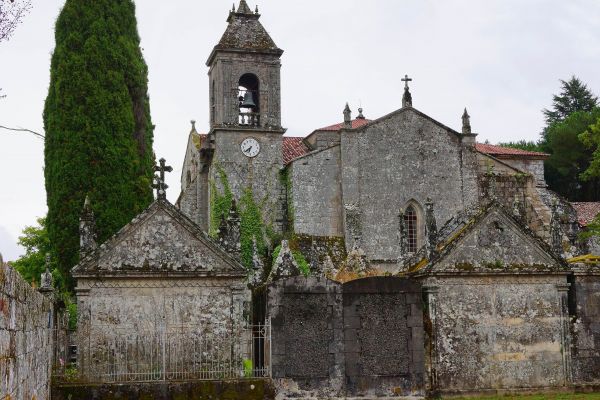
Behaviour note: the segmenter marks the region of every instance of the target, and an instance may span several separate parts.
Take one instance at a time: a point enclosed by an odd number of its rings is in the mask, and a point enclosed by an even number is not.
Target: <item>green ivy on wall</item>
[[[216,168],[220,185],[222,188],[222,193],[220,193],[217,183],[213,180],[209,181],[210,187],[210,218],[209,235],[214,238],[218,235],[218,229],[222,218],[226,218],[232,208],[233,196],[227,175],[221,166],[217,164]]]
[[[253,265],[253,239],[257,240],[256,241],[259,254],[264,257],[267,252],[267,248],[265,240],[266,231],[261,208],[255,201],[251,188],[245,188],[240,200],[240,213],[241,223],[240,228],[241,260],[243,265],[248,269],[252,269]]]

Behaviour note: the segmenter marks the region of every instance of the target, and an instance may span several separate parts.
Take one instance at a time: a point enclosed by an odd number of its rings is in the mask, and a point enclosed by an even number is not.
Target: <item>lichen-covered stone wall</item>
[[[431,388],[446,391],[479,391],[492,389],[564,387],[570,381],[570,349],[566,295],[567,279],[565,275],[517,276],[483,275],[479,276],[452,276],[427,278],[424,282],[428,300],[430,355],[428,367]]]
[[[429,196],[435,205],[435,216],[439,226],[464,209],[476,204],[478,199],[476,154],[472,148],[462,143],[460,136],[413,109],[403,109],[366,126],[363,130],[342,132],[341,149],[342,159],[343,203],[356,205],[361,212],[362,230],[362,247],[370,259],[383,260],[394,260],[401,256],[398,235],[398,213],[413,199],[423,208]]]
[[[573,314],[573,375],[575,383],[584,384],[600,384],[600,268],[596,267],[583,266],[577,269],[571,287],[571,310]]]
[[[290,397],[344,398],[348,396],[389,396],[424,393],[424,369],[423,318],[420,286],[415,280],[387,277],[366,278],[342,284],[323,278],[295,277],[269,285],[268,298],[268,311],[272,324],[272,360],[273,376],[280,395]]]
[[[341,181],[340,146],[335,146],[306,156],[291,165],[289,172],[291,187],[288,194],[288,208],[292,214],[294,233],[299,234],[317,236],[343,236],[343,229]]]
[[[52,337],[50,328],[52,307],[51,301],[39,293],[20,277],[17,272],[7,265],[2,263],[0,258],[0,399],[31,399],[44,400],[50,398],[50,378],[52,349],[51,344]]]

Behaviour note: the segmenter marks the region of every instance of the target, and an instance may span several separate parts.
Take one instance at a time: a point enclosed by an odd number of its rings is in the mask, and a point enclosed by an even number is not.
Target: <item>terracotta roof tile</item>
[[[371,120],[363,118],[358,118],[353,120],[352,121],[352,129],[355,129],[363,126],[370,122],[371,122]],[[344,122],[317,129],[314,131],[337,131],[343,128],[344,126]]]
[[[303,141],[303,137],[283,137],[282,149],[284,165],[286,165],[293,160],[306,154],[310,151]]]
[[[583,226],[587,226],[600,212],[600,202],[573,202],[572,205],[575,209],[577,213],[578,218],[578,222]]]
[[[505,147],[494,145],[478,143],[476,145],[476,149],[480,152],[493,156],[510,156],[533,157],[543,157],[545,158],[549,156],[549,154],[538,152],[527,151],[519,149]]]

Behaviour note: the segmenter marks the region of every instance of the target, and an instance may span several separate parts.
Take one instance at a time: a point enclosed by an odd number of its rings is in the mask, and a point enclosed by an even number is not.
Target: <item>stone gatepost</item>
[[[556,285],[558,292],[560,309],[561,327],[561,341],[564,375],[564,384],[567,385],[572,382],[571,353],[571,345],[570,326],[568,304],[568,294],[571,285],[568,283]]]
[[[425,344],[425,354],[426,372],[429,383],[429,390],[435,390],[437,387],[437,371],[438,357],[436,345],[437,337],[436,333],[437,329],[436,319],[437,307],[437,296],[439,292],[439,288],[437,286],[425,285],[423,289],[425,304],[425,308],[424,313],[426,341]]]

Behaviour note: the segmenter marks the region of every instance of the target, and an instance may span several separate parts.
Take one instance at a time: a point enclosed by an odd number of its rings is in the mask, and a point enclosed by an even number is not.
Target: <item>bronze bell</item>
[[[250,91],[246,91],[243,102],[241,103],[241,107],[244,108],[249,108],[253,109],[256,108],[256,104],[254,101],[253,93]]]

